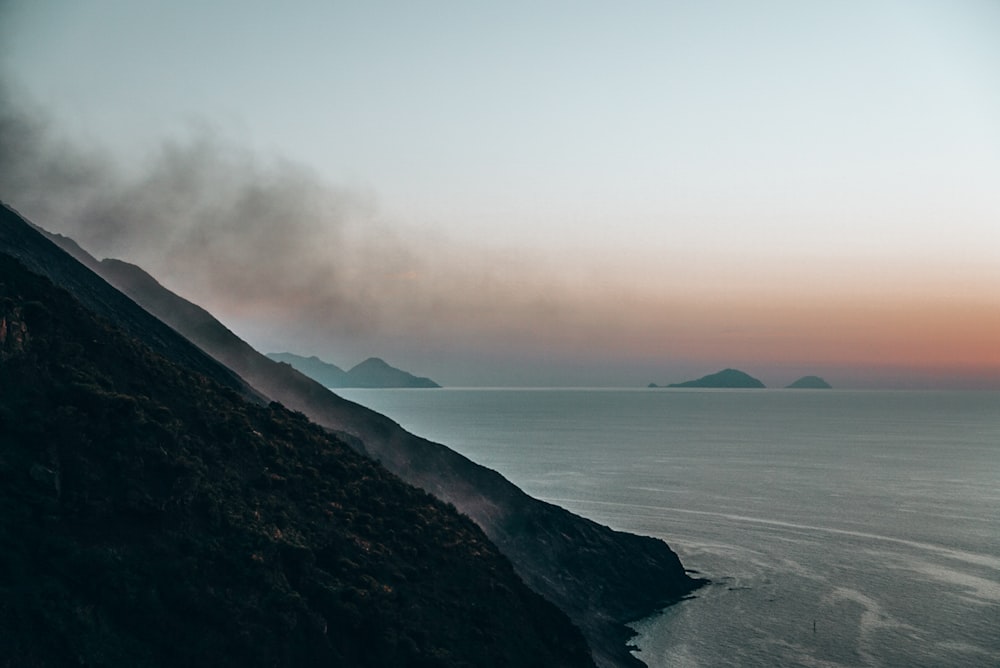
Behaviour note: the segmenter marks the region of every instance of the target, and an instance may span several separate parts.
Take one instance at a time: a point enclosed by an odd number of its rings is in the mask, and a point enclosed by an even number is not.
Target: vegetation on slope
[[[566,612],[587,638],[598,666],[643,666],[628,650],[626,643],[633,633],[624,624],[653,613],[704,584],[704,580],[689,576],[675,553],[662,540],[615,531],[541,500],[533,499],[495,471],[475,463],[447,447],[410,434],[388,418],[342,398],[290,366],[271,359],[253,349],[203,309],[166,290],[140,268],[120,262],[106,260],[95,264],[109,281],[244,378],[256,389],[307,415],[312,420],[341,434],[356,449],[379,461],[394,474],[452,504],[475,521],[514,566],[527,585]]]
[[[393,473],[449,503],[474,520],[507,558],[527,585],[558,606],[582,630],[598,666],[643,666],[628,650],[625,642],[634,633],[623,624],[655,612],[705,583],[687,574],[676,554],[661,540],[615,531],[553,505],[530,497],[496,472],[471,461],[445,446],[408,433],[388,418],[342,398],[286,364],[280,364],[253,349],[202,308],[166,290],[140,268],[113,260],[96,261],[67,239],[49,235],[65,249],[220,362],[235,371],[257,391],[307,415],[313,421],[335,432],[356,450],[378,460]],[[172,356],[169,346],[161,348],[170,359],[187,366],[191,360]],[[59,259],[48,257],[40,264],[59,267]],[[107,312],[117,324],[121,311]],[[4,239],[4,226],[0,223],[0,250]],[[32,255],[42,255],[43,249],[36,248]]]
[[[475,524],[431,496],[404,483],[306,419],[277,405],[248,404],[237,392],[168,362],[135,339],[96,319],[69,296],[6,255],[0,258],[0,665],[175,666],[281,666],[304,665],[371,666],[590,666],[590,656],[581,635],[558,610],[526,587]]]

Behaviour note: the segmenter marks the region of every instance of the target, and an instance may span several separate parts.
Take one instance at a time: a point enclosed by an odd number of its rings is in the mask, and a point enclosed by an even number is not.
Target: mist
[[[366,355],[396,355],[411,363],[446,355],[484,362],[482,348],[497,347],[496,354],[515,354],[521,344],[543,349],[564,346],[563,333],[569,328],[578,344],[587,328],[585,311],[569,283],[538,271],[529,254],[460,247],[433,230],[409,230],[381,219],[373,194],[335,186],[304,165],[244,148],[222,131],[206,123],[193,123],[182,136],[165,139],[136,164],[123,165],[102,148],[69,138],[47,120],[44,112],[25,103],[5,84],[0,109],[0,197],[43,228],[71,237],[95,257],[113,257],[140,265],[170,289],[210,310],[254,345],[270,350],[287,349],[324,355],[339,363],[354,363]]]

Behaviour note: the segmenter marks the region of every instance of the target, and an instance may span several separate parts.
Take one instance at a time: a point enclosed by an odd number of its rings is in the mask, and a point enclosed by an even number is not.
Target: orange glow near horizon
[[[860,281],[845,285],[815,288],[801,283],[763,290],[753,286],[723,295],[716,291],[655,294],[655,290],[631,291],[596,287],[562,302],[566,314],[537,314],[531,321],[511,312],[479,330],[478,324],[470,326],[483,345],[547,350],[552,354],[570,354],[581,360],[611,356],[647,360],[681,360],[704,363],[706,373],[722,366],[743,364],[749,367],[884,370],[891,375],[919,374],[957,378],[1000,378],[1000,297],[994,295],[976,296],[939,282],[933,291],[923,283],[910,290],[890,290],[888,285],[859,287]]]

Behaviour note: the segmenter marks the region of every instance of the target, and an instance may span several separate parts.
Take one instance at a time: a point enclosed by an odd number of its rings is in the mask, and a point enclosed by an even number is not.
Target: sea
[[[635,623],[635,655],[650,666],[929,666],[1000,666],[1000,392],[918,391],[628,389],[505,389],[337,390],[342,395],[389,416],[411,432],[446,445],[507,477],[528,493],[616,529],[662,538],[678,553],[685,567],[712,581],[691,598]]]

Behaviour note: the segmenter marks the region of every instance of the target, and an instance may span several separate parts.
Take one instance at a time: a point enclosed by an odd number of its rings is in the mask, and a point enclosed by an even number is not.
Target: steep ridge
[[[74,298],[6,253],[0,253],[0,537],[0,664],[12,666],[204,666],[277,667],[311,665],[350,666],[593,666],[585,640],[564,614],[526,586],[478,526],[432,496],[409,485],[314,424],[278,405],[246,401],[236,392],[155,353],[140,340],[97,318]]]
[[[405,480],[454,505],[480,525],[530,587],[564,610],[583,631],[600,666],[637,666],[642,664],[627,651],[626,642],[631,633],[623,624],[653,612],[691,592],[703,582],[687,575],[676,555],[662,540],[615,531],[548,503],[531,498],[499,474],[473,462],[446,447],[410,434],[388,418],[340,397],[287,365],[279,364],[253,349],[201,308],[167,291],[138,267],[116,261],[94,262],[110,282],[242,377],[257,390],[338,433],[346,435],[352,445],[377,460]]]
[[[111,320],[128,334],[141,338],[156,352],[178,363],[182,364],[247,397],[264,399],[232,371],[142,308],[137,308],[130,298],[111,286],[92,270],[95,262],[89,268],[69,256],[62,246],[55,243],[59,238],[51,240],[5,205],[0,205],[0,251],[16,258],[30,270],[48,278],[71,294],[87,308],[100,316]],[[72,241],[62,237],[64,243],[83,253]]]

